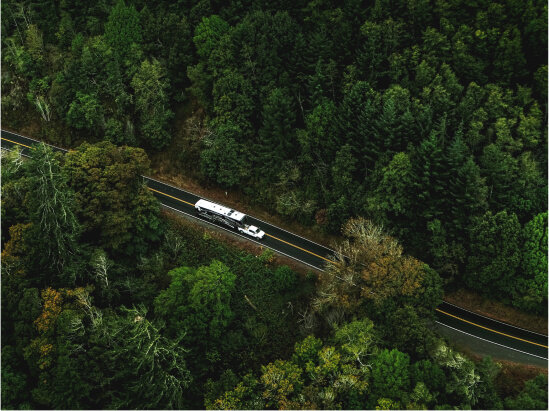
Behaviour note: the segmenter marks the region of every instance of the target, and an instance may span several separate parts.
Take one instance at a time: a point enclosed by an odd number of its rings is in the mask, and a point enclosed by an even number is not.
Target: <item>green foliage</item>
[[[193,41],[196,47],[198,56],[207,61],[217,46],[221,37],[229,31],[229,24],[217,15],[213,15],[209,17],[203,17],[201,23],[195,27]]]
[[[103,126],[103,122],[104,120],[102,108],[96,96],[77,92],[75,100],[71,103],[66,116],[68,124],[78,129],[87,129],[91,131],[98,132]]]
[[[246,159],[251,157],[247,149],[238,143],[238,137],[241,133],[241,129],[233,123],[230,122],[217,128],[214,139],[210,146],[201,152],[201,164],[202,172],[207,176],[215,179],[221,186],[230,187],[238,185],[246,175],[250,172]]]
[[[383,222],[390,221],[399,216],[405,216],[409,214],[411,210],[413,178],[412,164],[409,157],[406,153],[397,153],[393,157],[388,166],[383,168],[382,180],[378,184],[373,196],[368,202],[368,210],[376,215],[379,220]]]
[[[481,218],[477,220],[471,230],[470,241],[471,254],[468,259],[465,280],[470,287],[480,291],[496,288],[508,296],[513,295],[516,285],[515,273],[520,263],[520,240],[521,228],[516,216],[503,211],[494,215],[489,211]]]
[[[369,400],[373,408],[379,399],[386,398],[390,399],[394,401],[399,401],[410,388],[410,373],[409,366],[410,360],[408,355],[395,349],[390,351],[385,349],[376,357],[372,365],[371,396]]]
[[[358,362],[361,366],[365,366],[369,357],[376,353],[376,336],[374,332],[374,325],[372,321],[367,318],[350,322],[337,329],[334,335],[334,342],[349,359]]]
[[[185,146],[186,169],[203,180],[246,193],[252,202],[325,233],[338,233],[347,219],[363,215],[388,229],[399,242],[363,223],[343,228],[368,229],[366,238],[351,235],[339,251],[350,260],[338,261],[332,276],[323,276],[313,297],[314,281],[299,282],[296,275],[267,252],[259,258],[232,250],[211,236],[201,235],[172,221],[173,231],[164,238],[157,204],[138,176],[148,172],[148,161],[138,149],[110,145],[86,146],[57,159],[24,162],[15,154],[2,157],[2,268],[3,404],[9,408],[105,409],[110,408],[276,408],[353,409],[376,408],[546,408],[546,380],[529,383],[523,394],[500,403],[496,364],[486,359],[477,365],[436,341],[429,329],[434,310],[442,297],[442,279],[423,260],[454,284],[462,283],[531,312],[544,313],[547,295],[547,122],[547,6],[540,2],[379,1],[366,6],[359,1],[262,2],[91,2],[40,0],[2,3],[2,123],[15,130],[40,130],[39,138],[74,149],[78,142],[103,140],[161,151]],[[48,332],[40,332],[33,323],[42,313],[40,287],[95,284],[95,291],[50,290],[47,303],[62,310]],[[153,308],[162,321],[147,319],[144,309],[122,310],[140,303]],[[64,304],[52,304],[58,294]]]
[[[270,181],[281,171],[280,167],[284,160],[291,158],[289,154],[294,152],[295,142],[294,132],[292,130],[292,126],[295,116],[291,101],[288,97],[285,90],[276,88],[272,91],[263,109],[263,126],[259,131],[260,146],[259,151],[259,162],[258,166],[263,176]]]
[[[150,408],[185,408],[185,398],[182,390],[189,385],[192,378],[185,363],[186,351],[178,341],[169,340],[161,335],[159,325],[145,318],[146,310],[133,308],[124,310],[123,315],[113,319],[112,330],[118,331],[115,337],[116,344],[113,351],[106,354],[113,361],[120,365],[124,364],[126,371],[116,376],[123,388],[115,394],[111,404],[112,408],[134,408],[140,404]]]
[[[462,407],[472,407],[479,401],[479,395],[482,390],[481,378],[473,363],[461,354],[455,351],[441,341],[436,345],[431,352],[432,361],[444,371],[446,375],[446,393],[454,397],[453,400],[460,403]]]
[[[519,286],[523,289],[518,293],[523,297],[519,300],[515,300],[514,304],[529,311],[537,312],[542,311],[546,305],[547,295],[547,212],[537,215],[529,222],[524,227],[523,233],[524,241],[521,254],[522,258],[521,267],[521,281]]]
[[[543,409],[547,408],[548,401],[547,400],[547,377],[543,375],[539,375],[533,379],[526,382],[526,385],[519,395],[515,398],[509,397],[505,399],[505,409],[528,410],[539,409]]]
[[[140,22],[139,15],[134,6],[126,6],[124,0],[119,0],[116,5],[112,8],[105,26],[105,40],[108,45],[113,48],[116,55],[123,59],[130,55],[131,47],[134,43],[138,45],[142,42],[142,32]]]
[[[142,126],[141,130],[143,138],[150,143],[153,148],[160,149],[166,147],[169,143],[171,138],[168,121],[175,115],[168,107],[168,97],[169,81],[166,77],[166,71],[159,61],[155,60],[151,63],[147,60],[142,62],[140,68],[134,76],[132,80],[131,85],[135,91],[136,104],[136,108],[141,114],[141,122]]]
[[[201,267],[194,273],[190,275],[188,281],[192,286],[189,292],[188,298],[189,304],[196,314],[195,315],[202,317],[199,321],[204,321],[208,327],[211,338],[219,338],[232,319],[234,315],[230,308],[230,303],[231,293],[234,289],[236,276],[228,270],[230,269],[220,262],[214,260],[209,267]]]
[[[210,341],[215,341],[224,333],[234,316],[230,306],[231,296],[234,289],[236,276],[223,263],[214,260],[209,266],[204,266],[194,270],[187,267],[182,267],[171,271],[167,274],[173,279],[167,290],[161,292],[155,299],[155,311],[168,320],[169,327],[173,335],[184,334],[186,329],[189,334],[185,338],[196,343],[200,341],[205,342],[204,338]]]
[[[297,278],[295,272],[291,270],[288,266],[280,266],[274,271],[273,276],[274,274],[273,283],[273,287],[275,291],[288,291],[293,289],[297,284]]]
[[[161,232],[161,225],[158,216],[158,204],[151,193],[142,182],[141,176],[147,173],[149,161],[143,149],[126,147],[118,148],[108,141],[94,145],[82,144],[77,151],[70,151],[65,157],[65,171],[69,178],[69,186],[76,191],[76,199],[79,209],[79,215],[83,222],[84,230],[89,240],[110,250],[133,254],[143,252],[150,243],[159,239]]]

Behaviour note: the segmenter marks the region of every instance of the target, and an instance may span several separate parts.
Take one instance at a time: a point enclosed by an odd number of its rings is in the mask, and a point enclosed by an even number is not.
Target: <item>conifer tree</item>
[[[415,201],[415,209],[418,215],[426,221],[439,217],[442,213],[443,200],[445,196],[445,179],[444,158],[442,148],[439,142],[439,135],[436,131],[432,131],[428,139],[425,139],[418,148],[413,161],[414,167],[414,175],[415,179],[414,186],[416,192]]]
[[[517,284],[515,273],[520,261],[520,253],[521,227],[515,214],[508,214],[506,210],[495,214],[489,211],[481,218],[477,219],[470,232],[469,255],[464,280],[469,287],[482,292],[492,293],[495,288],[502,293],[502,297],[508,298],[514,294]]]
[[[258,148],[260,155],[261,162],[259,165],[262,170],[262,176],[272,182],[281,169],[283,161],[294,156],[295,143],[295,137],[292,125],[295,119],[295,110],[293,110],[291,99],[288,96],[286,90],[277,88],[272,91],[265,106],[264,106],[262,115],[263,119],[263,126],[259,131],[259,136],[260,144]]]
[[[108,45],[112,47],[117,56],[123,59],[130,55],[132,44],[140,45],[142,40],[142,32],[140,22],[140,16],[134,6],[126,6],[124,0],[119,0],[117,4],[112,9],[108,21],[105,25],[105,39]]]

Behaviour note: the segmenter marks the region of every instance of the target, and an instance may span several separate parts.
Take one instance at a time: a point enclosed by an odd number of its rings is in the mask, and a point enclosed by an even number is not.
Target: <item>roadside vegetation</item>
[[[2,154],[2,407],[20,409],[247,408],[343,409],[443,408],[512,409],[547,408],[547,373],[515,386],[490,357],[475,362],[456,351],[433,332],[434,309],[444,294],[462,287],[533,315],[547,317],[547,3],[540,0],[332,1],[256,2],[105,0],[93,1],[10,0],[2,2],[2,125],[73,150],[63,157],[39,145],[27,162],[16,152]],[[302,275],[278,263],[270,250],[254,256],[159,212],[159,205],[139,176],[152,173],[150,158],[203,184],[239,193],[251,204],[320,235],[339,236],[338,254],[324,276]]]
[[[487,357],[475,363],[455,350],[434,332],[434,310],[443,296],[441,277],[426,264],[404,253],[401,245],[368,220],[351,218],[344,227],[344,239],[338,252],[351,257],[346,260],[337,256],[321,278],[311,271],[300,275],[287,266],[278,264],[275,255],[268,248],[254,254],[229,246],[210,233],[160,211],[158,203],[144,185],[139,173],[147,172],[148,160],[143,150],[105,143],[85,144],[67,154],[54,153],[44,145],[36,146],[31,160],[23,160],[18,151],[2,153],[2,222],[10,228],[2,231],[2,405],[9,409],[122,409],[145,408],[271,409],[292,408],[334,409],[458,407],[492,409],[547,406],[547,376],[543,373],[526,383],[520,393],[501,376],[501,365]]]

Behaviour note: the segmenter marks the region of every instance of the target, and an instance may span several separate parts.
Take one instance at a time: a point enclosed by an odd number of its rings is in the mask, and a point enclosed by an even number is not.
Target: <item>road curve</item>
[[[544,360],[548,359],[548,336],[538,334],[473,313],[444,301],[437,309],[437,322],[445,326],[488,342]],[[322,272],[326,262],[333,258],[333,251],[316,243],[248,215],[249,221],[264,230],[266,234],[264,239],[260,241],[227,229],[234,234],[255,242],[303,263]],[[200,197],[194,194],[143,175],[148,187],[163,205],[196,218],[194,205]],[[17,145],[23,148],[23,155],[32,155],[32,145],[39,143],[39,141],[1,129],[2,148],[10,148]],[[67,150],[51,146],[57,151],[67,152]]]

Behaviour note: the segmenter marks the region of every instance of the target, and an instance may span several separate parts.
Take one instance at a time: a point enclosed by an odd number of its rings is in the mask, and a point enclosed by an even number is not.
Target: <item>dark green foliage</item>
[[[74,150],[80,142],[111,141],[70,151],[64,160],[41,151],[25,166],[16,154],[2,158],[2,399],[4,408],[108,409],[113,408],[279,408],[342,409],[501,408],[547,408],[545,379],[530,381],[522,394],[501,402],[495,377],[499,367],[487,359],[476,365],[435,339],[431,329],[434,309],[442,299],[442,275],[448,288],[464,284],[527,311],[544,314],[547,301],[547,4],[540,1],[326,1],[122,1],[34,0],[30,2],[2,1],[2,124]],[[170,220],[171,230],[164,235],[157,203],[138,176],[150,171],[143,150],[112,145],[142,146],[162,158],[184,146],[185,170],[203,181],[245,193],[253,203],[322,232],[337,234],[348,219],[362,216],[383,225],[410,252],[436,270],[410,258],[407,274],[418,276],[411,293],[373,300],[339,283],[323,295],[328,308],[318,309],[310,305],[315,281],[304,281],[287,267],[275,267],[268,252],[256,259]],[[388,252],[379,252],[367,283],[377,280],[377,298],[398,285]],[[48,318],[44,306],[60,308]],[[44,318],[53,325],[44,332]]]
[[[237,185],[241,182],[242,178],[248,175],[250,171],[248,161],[251,161],[251,152],[244,146],[239,145],[237,142],[242,132],[241,128],[231,122],[229,122],[218,127],[211,143],[208,147],[201,152],[201,165],[202,171],[205,175],[215,179],[221,186],[230,187]]]
[[[70,104],[69,109],[66,115],[68,124],[78,129],[82,129],[84,128],[97,133],[102,125],[103,117],[102,108],[96,96],[80,93],[82,92],[77,92],[75,100]]]
[[[153,148],[158,149],[164,148],[169,144],[171,136],[170,132],[169,122],[174,115],[172,111],[168,108],[168,96],[169,82],[166,78],[166,69],[155,59],[152,63],[147,60],[145,60],[133,78],[131,84],[135,92],[135,97],[136,109],[140,112],[141,128],[142,138],[150,143]]]
[[[450,173],[448,190],[450,195],[448,199],[450,203],[449,207],[451,211],[450,215],[448,219],[451,223],[452,228],[451,237],[461,242],[466,238],[465,233],[473,217],[477,217],[483,214],[487,207],[487,194],[488,190],[485,184],[485,179],[481,177],[480,170],[473,157],[468,154],[468,150],[459,134],[449,148],[447,154],[447,160],[450,166]]]
[[[296,286],[297,282],[296,273],[286,266],[280,266],[273,273],[274,277],[273,282],[274,290],[280,291],[282,292],[291,290]]]
[[[396,402],[401,400],[404,394],[410,390],[410,368],[409,370],[410,359],[408,355],[395,349],[390,351],[385,348],[377,357],[372,365],[371,396],[369,400],[372,408],[376,405],[378,400],[383,399],[389,399]]]
[[[472,252],[468,259],[465,278],[466,283],[472,288],[481,291],[496,288],[505,295],[509,296],[514,294],[516,285],[515,273],[520,263],[520,244],[521,228],[515,214],[508,215],[507,211],[503,211],[494,215],[489,211],[481,218],[477,219],[471,230],[470,239],[470,247]]]
[[[291,158],[290,153],[294,152],[296,144],[294,133],[292,126],[295,116],[295,110],[285,90],[276,88],[272,91],[263,109],[263,126],[259,131],[258,166],[262,176],[271,182],[281,170],[281,166],[284,160]]]
[[[546,409],[548,402],[547,377],[543,375],[539,375],[533,379],[526,382],[526,386],[516,398],[512,398],[510,397],[505,399],[505,409],[523,410]]]
[[[77,192],[76,201],[79,207],[79,215],[83,222],[84,230],[89,240],[110,250],[119,251],[130,254],[143,252],[151,242],[157,240],[161,233],[161,225],[158,216],[158,203],[143,183],[141,176],[147,172],[150,163],[143,150],[129,147],[118,148],[108,141],[93,146],[85,144],[66,155],[65,170],[68,176],[70,187]]]
[[[524,243],[522,247],[521,277],[519,284],[519,295],[521,298],[514,301],[515,305],[534,312],[542,312],[546,306],[547,294],[547,213],[537,214],[537,216],[525,225],[523,232]]]
[[[201,23],[195,27],[193,41],[196,47],[198,56],[204,60],[207,61],[217,46],[221,37],[229,31],[229,24],[217,15],[213,15],[207,18],[203,16]]]
[[[124,0],[119,0],[117,4],[113,7],[109,16],[108,21],[105,25],[105,41],[113,50],[118,57],[122,59],[126,58],[130,54],[133,44],[140,45],[142,38],[142,32],[140,22],[139,15],[134,6],[126,6]]]

